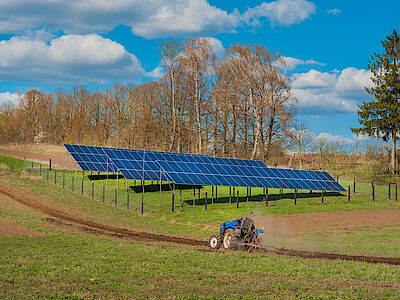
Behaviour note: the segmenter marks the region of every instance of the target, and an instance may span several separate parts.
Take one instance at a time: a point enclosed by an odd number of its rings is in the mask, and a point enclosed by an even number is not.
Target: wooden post
[[[175,192],[175,183],[173,183],[172,194],[172,212],[174,212],[174,206]]]
[[[237,208],[239,208],[239,191],[237,191],[237,198],[236,205],[237,203]]]
[[[41,175],[42,171],[41,173],[42,169],[40,164],[39,166],[39,173],[40,177]]]
[[[348,186],[348,202],[350,202],[350,186]]]
[[[294,205],[298,204],[297,203],[297,190],[295,187],[294,194]]]
[[[207,212],[207,200],[208,202],[207,196],[207,192],[205,192],[205,209]]]
[[[115,206],[117,206],[117,194],[118,190],[116,188],[115,191],[115,202],[114,200]]]
[[[108,156],[107,159],[107,165],[106,180],[106,188],[108,191],[108,179],[109,175],[108,162]]]
[[[65,174],[63,174],[63,178],[62,187],[64,190],[65,186]]]
[[[103,186],[103,204],[105,201],[105,186]]]
[[[398,188],[396,183],[395,188],[395,200],[397,203],[398,199],[398,194],[397,190]]]

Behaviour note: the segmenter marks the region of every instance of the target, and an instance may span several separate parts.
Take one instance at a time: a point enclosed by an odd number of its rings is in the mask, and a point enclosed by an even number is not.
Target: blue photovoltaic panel
[[[108,148],[102,147],[87,146],[81,145],[76,145],[64,144],[65,147],[83,171],[116,172],[118,171],[114,164],[108,159],[104,151],[104,150]]]
[[[206,155],[200,155],[124,149],[72,145],[65,145],[73,157],[80,160],[79,164],[85,170],[95,171],[104,169],[104,163],[108,158],[103,158],[102,162],[98,161],[100,155],[107,155],[112,165],[128,179],[160,180],[160,174],[162,181],[170,181],[180,184],[211,185],[230,186],[279,188],[290,189],[302,189],[336,191],[346,191],[328,173],[320,171],[313,171],[273,168],[268,168],[262,161],[211,157]]]
[[[162,172],[162,169],[156,160],[154,160],[154,152],[150,153],[150,151],[137,150],[125,149],[109,148],[104,150],[106,154],[124,176],[124,177],[128,179],[147,180],[152,180],[156,181],[160,180],[160,175],[162,180],[163,181],[170,181],[165,172]]]

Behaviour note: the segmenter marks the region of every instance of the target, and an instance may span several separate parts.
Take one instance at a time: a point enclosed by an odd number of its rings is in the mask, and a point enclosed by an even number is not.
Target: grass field
[[[45,234],[45,236],[0,236],[0,298],[18,299],[29,298],[71,299],[92,298],[253,298],[261,297],[282,298],[398,298],[400,294],[399,267],[381,264],[305,259],[268,254],[261,254],[208,252],[196,247],[148,243],[97,236],[89,236],[78,230],[52,225],[45,221],[42,214],[0,199],[0,216]],[[238,189],[242,197],[237,210],[234,197],[229,204],[229,188],[218,188],[218,201],[212,205],[210,198],[207,212],[204,206],[204,194],[211,194],[211,187],[202,187],[200,199],[193,207],[193,189],[183,190],[181,207],[179,191],[175,194],[175,212],[171,211],[171,191],[162,191],[162,206],[160,207],[159,191],[146,192],[144,198],[144,215],[140,215],[141,193],[129,190],[130,210],[126,206],[126,192],[123,179],[119,179],[117,208],[113,200],[117,180],[109,180],[105,204],[102,200],[102,190],[105,180],[91,180],[85,175],[84,182],[84,196],[80,195],[81,180],[75,179],[75,191],[71,192],[72,172],[65,175],[64,189],[60,188],[64,171],[58,170],[57,186],[54,186],[54,172],[49,172],[49,184],[45,167],[40,178],[37,167],[33,174],[22,172],[23,162],[17,159],[0,156],[0,183],[32,197],[37,201],[86,219],[148,232],[156,232],[207,240],[210,235],[216,232],[221,221],[228,220],[251,210],[263,215],[295,214],[309,212],[400,209],[398,203],[388,200],[386,187],[376,187],[375,203],[369,194],[370,184],[357,184],[357,192],[348,204],[346,195],[326,196],[322,205],[320,194],[300,191],[295,206],[292,191],[281,196],[278,190],[269,190],[269,207],[262,200],[262,190],[252,189],[252,196],[247,203],[246,189]],[[300,249],[314,249],[345,253],[399,257],[400,226],[394,226],[367,226],[360,228],[344,228],[340,230],[325,230],[293,236],[283,236],[281,242]],[[94,200],[91,199],[91,183],[95,181]],[[344,181],[344,187],[353,183]],[[128,182],[129,187],[135,182]]]

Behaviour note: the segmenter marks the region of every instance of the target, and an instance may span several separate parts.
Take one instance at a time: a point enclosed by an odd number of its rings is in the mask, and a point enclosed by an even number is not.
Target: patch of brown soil
[[[53,160],[52,161],[52,166],[56,166],[60,168],[66,169],[67,165],[67,152],[64,148],[64,153],[52,153],[30,152],[26,151],[25,156],[26,160],[34,161],[40,163],[49,164],[49,159]],[[20,150],[12,149],[0,148],[0,154],[2,155],[14,157],[24,159],[24,149],[22,145]],[[68,161],[68,168],[72,171],[75,167],[75,162],[71,156],[69,156]],[[81,170],[78,165],[76,170]]]
[[[136,231],[129,229],[106,225],[87,220],[77,217],[72,216],[60,210],[39,203],[30,197],[23,196],[16,191],[0,185],[0,193],[30,208],[41,212],[52,217],[45,219],[49,222],[62,226],[71,226],[75,228],[79,228],[91,234],[95,234],[106,235],[118,238],[124,238],[148,242],[157,242],[170,243],[194,246],[202,246],[198,251],[215,251],[207,248],[208,244],[207,241],[201,241],[193,239],[142,232]],[[400,265],[400,258],[375,257],[365,256],[357,256],[317,252],[302,251],[291,249],[269,247],[268,249],[258,249],[259,252],[267,252],[303,258],[312,258],[357,261],[371,263],[382,263],[394,265]],[[232,251],[222,251],[223,252],[229,253]]]
[[[369,226],[379,226],[400,225],[400,210],[376,210],[372,211],[364,210],[359,211],[312,212],[286,215],[279,215],[257,216],[255,220],[257,226],[263,226],[267,232],[278,235],[293,235],[314,232],[324,230],[333,230]]]
[[[38,236],[42,236],[45,235],[41,233],[29,228],[20,225],[8,219],[0,217],[0,236],[13,236],[17,235]]]
[[[91,231],[95,230],[110,233],[129,238],[142,241],[156,241],[190,245],[197,246],[207,246],[208,242],[173,236],[168,236],[160,234],[156,234],[136,231],[128,229],[102,224],[72,216],[64,212],[37,202],[33,199],[19,194],[18,192],[3,186],[0,186],[0,193],[9,197],[16,201],[25,205],[33,209],[41,212],[49,216],[62,220],[62,223],[66,221],[83,226],[85,230]]]

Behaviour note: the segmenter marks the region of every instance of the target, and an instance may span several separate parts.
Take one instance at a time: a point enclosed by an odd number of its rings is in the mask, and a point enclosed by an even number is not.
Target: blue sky
[[[367,66],[372,53],[382,51],[381,41],[395,29],[400,31],[400,1],[394,0],[372,1],[334,1],[278,0],[273,1],[171,0],[87,0],[73,1],[51,0],[18,0],[10,1],[0,0],[0,104],[9,99],[15,99],[17,91],[23,93],[27,88],[36,87],[48,92],[59,86],[68,88],[77,83],[84,83],[93,90],[109,87],[113,82],[143,82],[155,79],[162,74],[157,46],[161,40],[171,38],[183,39],[190,36],[208,37],[217,53],[235,43],[260,44],[279,52],[286,58],[288,68],[284,71],[291,77],[293,92],[297,99],[298,117],[307,122],[312,132],[317,136],[349,143],[356,140],[349,128],[357,126],[357,104],[370,98],[362,88],[371,85]]]

